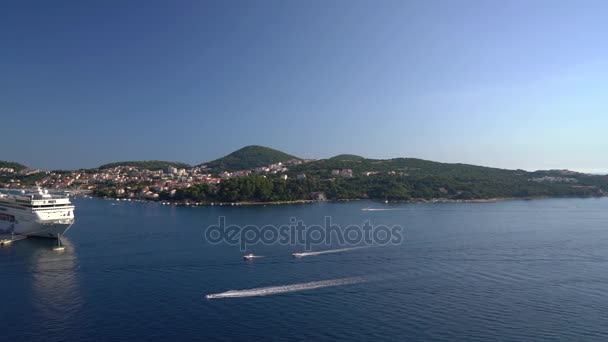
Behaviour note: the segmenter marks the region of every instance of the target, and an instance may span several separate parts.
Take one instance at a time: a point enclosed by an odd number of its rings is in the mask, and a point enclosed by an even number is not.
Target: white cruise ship
[[[67,196],[52,195],[45,191],[38,189],[38,193],[27,194],[23,192],[17,195],[11,194],[0,194],[0,234],[9,234],[13,233],[28,236],[32,236],[54,238],[60,238],[71,226],[74,222],[74,207]]]

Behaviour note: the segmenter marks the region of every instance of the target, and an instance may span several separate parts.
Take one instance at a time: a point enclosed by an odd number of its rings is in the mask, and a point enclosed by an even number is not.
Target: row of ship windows
[[[12,203],[0,202],[0,206],[1,205],[14,208],[60,208],[70,206],[70,204],[58,205],[51,204],[47,205],[30,205],[32,204],[26,205],[16,205]]]
[[[5,207],[15,208],[14,209],[26,210],[26,208],[22,206],[11,205],[9,204],[1,203],[0,201],[0,205],[4,206]]]
[[[67,211],[61,216],[70,216],[72,211]],[[47,209],[45,210],[37,210],[34,212],[41,212],[50,211]],[[51,214],[56,213],[58,212],[51,212]],[[65,214],[66,213],[68,214]]]
[[[44,208],[42,209],[34,209],[33,211],[37,212],[46,211],[55,211],[59,208]]]
[[[3,203],[0,202],[0,206],[1,205],[5,207],[8,207],[16,209],[25,210],[30,208],[37,209],[41,209],[45,210],[52,209],[60,209],[62,208],[70,206],[68,205],[58,205],[60,206],[54,205],[39,205],[35,206],[29,205],[15,205]]]

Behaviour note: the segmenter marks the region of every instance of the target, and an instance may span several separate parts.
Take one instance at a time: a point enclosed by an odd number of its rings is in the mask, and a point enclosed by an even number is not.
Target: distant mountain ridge
[[[411,175],[444,176],[456,176],[468,178],[472,175],[490,177],[502,177],[515,175],[524,176],[529,178],[545,176],[556,177],[585,177],[593,175],[566,170],[547,170],[529,171],[497,168],[459,163],[445,163],[421,159],[413,158],[372,159],[352,154],[341,154],[325,159],[307,160],[302,164],[289,166],[289,173],[309,173],[315,175],[331,174],[332,170],[341,169],[352,169],[355,175],[364,172],[393,172]],[[225,156],[206,163],[195,165],[196,167],[205,166],[211,171],[231,171],[248,170],[290,160],[303,160],[305,159],[271,148],[258,145],[248,145]],[[121,166],[131,166],[143,169],[154,170],[163,170],[171,166],[178,168],[193,168],[191,164],[180,162],[156,160],[141,160],[137,161],[124,161],[108,163],[92,169],[106,169]],[[0,160],[0,168],[12,168],[17,172],[29,167],[18,163]]]
[[[205,165],[209,169],[213,170],[232,171],[252,169],[258,167],[267,166],[267,165],[301,158],[267,147],[256,145],[250,145],[233,152],[221,158],[199,165],[200,166]]]
[[[365,159],[364,157],[356,155],[350,154],[342,154],[329,158],[329,160],[361,160]]]
[[[116,167],[121,166],[130,166],[145,169],[151,170],[151,171],[168,169],[168,167],[185,168],[191,168],[191,165],[185,163],[153,160],[149,161],[132,161],[116,162],[105,164],[100,166],[99,169],[107,169]]]

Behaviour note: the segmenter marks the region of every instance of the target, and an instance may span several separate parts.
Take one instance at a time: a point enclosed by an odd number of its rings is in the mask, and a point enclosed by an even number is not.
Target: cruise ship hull
[[[21,234],[29,236],[51,238],[57,238],[61,236],[72,226],[73,222],[69,223],[51,223],[39,224],[36,230],[20,233]]]
[[[0,233],[8,234],[12,233],[34,237],[55,238],[63,235],[73,224],[75,220],[63,220],[52,222],[46,222],[42,223],[38,222],[26,222],[7,225],[0,222]]]

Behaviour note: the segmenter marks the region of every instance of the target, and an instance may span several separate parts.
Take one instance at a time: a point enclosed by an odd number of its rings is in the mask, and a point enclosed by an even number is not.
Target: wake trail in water
[[[409,210],[411,209],[405,208],[363,208],[362,211],[402,211]]]
[[[318,255],[336,253],[350,251],[360,249],[373,247],[371,246],[359,246],[361,247],[356,247],[337,249],[320,251],[308,252],[293,253],[292,255],[295,257],[299,257],[314,256]]]
[[[318,281],[296,284],[278,286],[264,287],[241,290],[232,290],[220,293],[206,295],[205,299],[238,298],[264,296],[316,289],[330,287],[354,284],[365,282],[365,279],[360,277],[352,277],[350,278],[344,278],[329,280]]]

